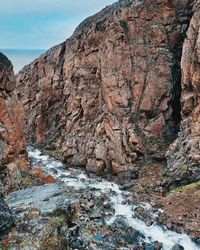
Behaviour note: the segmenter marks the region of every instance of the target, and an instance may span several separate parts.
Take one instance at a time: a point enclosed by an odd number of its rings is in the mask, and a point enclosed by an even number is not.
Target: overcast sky
[[[41,48],[47,49],[63,41],[70,36],[78,24],[85,18],[97,12],[106,6],[116,1],[117,0],[0,0],[0,48],[32,48],[37,49]]]

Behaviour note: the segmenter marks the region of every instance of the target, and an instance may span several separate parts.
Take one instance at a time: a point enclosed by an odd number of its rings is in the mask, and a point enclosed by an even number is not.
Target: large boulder
[[[172,1],[164,0],[121,0],[116,3],[107,7],[97,14],[86,19],[75,31],[71,38],[61,44],[54,47],[23,69],[18,76],[18,83],[20,91],[20,99],[24,106],[26,113],[26,136],[31,143],[46,145],[50,148],[54,147],[69,166],[85,166],[88,171],[100,172],[104,170],[116,173],[134,169],[142,164],[147,155],[154,156],[158,159],[162,156],[170,140],[174,138],[179,128],[180,118],[180,95],[181,89],[180,84],[181,78],[180,65],[182,46],[192,13],[192,1],[186,0],[176,0]]]

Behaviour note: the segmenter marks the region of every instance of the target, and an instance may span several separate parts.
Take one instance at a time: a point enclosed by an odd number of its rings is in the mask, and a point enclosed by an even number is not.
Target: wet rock
[[[154,246],[150,245],[147,245],[147,247],[146,245],[144,249],[147,250],[155,250]]]
[[[129,226],[125,220],[123,219],[116,219],[112,226],[112,230],[114,233],[115,231],[118,236],[116,239],[116,240],[118,243],[135,244],[137,245],[144,237],[143,235],[133,228]]]
[[[32,175],[44,181],[44,183],[49,183],[47,184],[55,183],[56,181],[54,177],[50,175],[45,173],[42,169],[43,168],[33,168],[30,172]]]
[[[102,215],[98,213],[94,213],[96,214],[91,214],[90,217],[91,220],[98,219],[102,218]]]
[[[155,242],[154,245],[154,249],[157,250],[161,250],[163,246],[164,245],[160,242]]]
[[[134,185],[134,183],[127,183],[129,184],[125,184],[120,187],[120,189],[126,191],[124,190],[128,190],[131,189]]]
[[[68,243],[69,248],[72,249],[78,249],[80,250],[85,249],[87,248],[89,244],[88,240],[81,237],[80,238],[79,226],[75,226],[73,227],[68,229],[65,233],[65,237]]]
[[[145,245],[144,250],[161,250],[162,248],[162,243],[158,242],[156,242],[152,244],[146,244],[146,247]]]
[[[85,211],[90,211],[94,206],[94,202],[89,201],[87,200],[83,200],[81,204],[81,208]]]
[[[184,247],[178,244],[177,244],[173,246],[172,249],[173,250],[184,250]]]

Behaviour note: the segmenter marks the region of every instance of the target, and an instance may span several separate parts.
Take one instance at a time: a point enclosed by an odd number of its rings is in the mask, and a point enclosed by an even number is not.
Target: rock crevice
[[[158,159],[163,157],[171,139],[177,135],[181,118],[180,106],[181,84],[181,76],[180,63],[184,39],[192,14],[192,7],[193,1],[167,1],[163,0],[133,1],[127,1],[123,0],[105,8],[104,10],[82,22],[71,37],[63,43],[52,48],[21,71],[18,76],[18,84],[21,94],[21,99],[26,112],[26,124],[25,128],[28,139],[31,143],[39,145],[46,145],[55,151],[69,166],[86,166],[87,170],[96,172],[109,171],[116,173],[136,169],[144,164],[146,157],[150,155]]]
[[[197,0],[194,9],[195,11],[191,21],[183,47],[183,52],[181,61],[182,79],[181,85],[182,87],[181,103],[182,107],[182,115],[181,130],[177,139],[170,147],[167,153],[168,159],[168,173],[170,177],[173,177],[172,180],[180,184],[188,183],[200,180],[200,149],[199,145],[200,137],[200,128],[199,126],[200,122],[199,118],[200,116],[199,109],[200,111],[199,96],[200,90],[199,86],[200,82],[200,56],[199,52],[200,40],[200,4]]]

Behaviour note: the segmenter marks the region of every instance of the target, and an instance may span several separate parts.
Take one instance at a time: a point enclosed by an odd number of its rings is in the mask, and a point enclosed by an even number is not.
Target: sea
[[[17,73],[26,65],[33,61],[35,59],[46,51],[45,49],[0,49],[0,53],[1,52],[8,57],[11,61],[14,67],[14,72]]]

